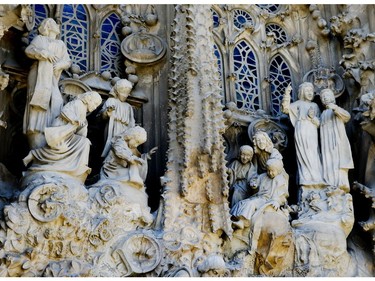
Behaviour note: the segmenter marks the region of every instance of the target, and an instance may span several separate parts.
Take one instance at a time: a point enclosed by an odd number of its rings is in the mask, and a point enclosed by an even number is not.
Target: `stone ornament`
[[[340,97],[344,93],[345,89],[345,85],[343,79],[332,69],[321,67],[320,68],[311,70],[304,75],[303,80],[304,82],[308,82],[313,83],[315,92],[320,92],[322,89],[329,88],[334,92],[336,98]]]
[[[121,49],[122,53],[125,57],[131,61],[142,64],[154,63],[158,61],[163,58],[166,52],[166,47],[164,41],[159,37],[153,34],[144,32],[141,31],[128,36],[122,41],[121,45]]]
[[[61,187],[57,185],[47,184],[36,187],[32,192],[29,197],[28,201],[28,205],[30,212],[33,217],[39,221],[43,222],[47,222],[52,221],[56,219],[61,215],[62,211],[62,204],[64,204],[64,198],[66,195]]]
[[[149,272],[156,268],[159,264],[162,258],[161,253],[161,247],[159,243],[155,237],[142,233],[134,233],[119,242],[113,251],[112,258],[118,263],[116,267],[120,270],[120,275],[124,277],[132,274],[133,273],[137,273],[137,274]]]

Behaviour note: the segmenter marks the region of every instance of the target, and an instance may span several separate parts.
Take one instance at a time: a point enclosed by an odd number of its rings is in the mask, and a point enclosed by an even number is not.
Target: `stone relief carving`
[[[69,68],[71,63],[65,44],[56,38],[60,31],[59,27],[53,19],[49,18],[44,20],[38,28],[40,35],[36,36],[25,51],[28,57],[35,61],[31,67],[28,77],[28,97],[24,117],[24,125],[23,132],[28,138],[30,147],[33,149],[43,147],[46,142],[43,134],[45,127],[49,127],[57,116],[58,116],[63,105],[63,100],[58,87],[58,82],[60,78],[62,70]]]
[[[0,276],[59,277],[113,276],[178,277],[281,276],[295,277],[372,276],[373,264],[367,271],[359,272],[360,262],[369,263],[366,258],[359,259],[349,249],[348,240],[355,221],[348,171],[353,168],[351,149],[345,127],[350,118],[349,112],[335,103],[335,98],[344,93],[336,74],[324,68],[314,68],[300,86],[299,99],[291,103],[291,87],[287,87],[282,104],[284,113],[288,114],[293,127],[300,185],[302,189],[295,205],[288,202],[291,190],[288,175],[284,168],[286,161],[281,152],[288,151],[288,137],[281,117],[272,118],[262,110],[245,114],[231,104],[223,111],[220,81],[214,64],[213,43],[209,21],[210,7],[206,5],[176,5],[173,25],[169,103],[169,145],[167,171],[161,179],[163,192],[159,209],[152,215],[145,184],[149,161],[157,148],[141,153],[138,149],[148,139],[146,130],[135,123],[133,110],[127,99],[136,81],[128,75],[128,80],[90,73],[65,79],[66,93],[72,93],[63,106],[63,99],[53,112],[56,116],[38,131],[45,143],[30,134],[31,141],[41,146],[32,148],[23,161],[29,166],[21,179],[22,192],[15,191],[18,184],[5,166],[0,165],[0,260]],[[109,119],[103,154],[104,160],[97,182],[88,185],[84,183],[90,170],[88,163],[90,144],[86,114],[99,108],[108,90],[109,96],[98,113]],[[152,5],[126,5],[127,16],[122,19],[131,40],[139,30],[133,30],[134,26],[148,26],[150,33],[158,29],[158,17]],[[373,202],[369,219],[358,224],[374,237],[374,217],[373,166],[369,163],[365,184],[354,182],[353,188]],[[368,87],[362,94],[359,110],[362,129],[374,137],[374,95]],[[245,134],[249,143],[239,146],[239,154],[230,151],[239,158],[226,165],[222,134],[236,134],[246,126]],[[49,103],[55,90],[56,97],[62,96],[54,87],[60,78],[60,73],[47,89],[49,101],[38,105],[38,116],[52,110]],[[290,16],[289,10],[274,15],[262,10],[262,17],[283,20]],[[311,12],[326,35],[327,24],[311,6]],[[314,88],[321,95],[322,108],[313,102]],[[147,48],[134,49],[147,57]],[[92,91],[99,83],[103,86],[99,93]],[[159,38],[149,33],[144,40]],[[135,70],[128,66],[127,74],[135,74]],[[313,169],[305,163],[314,159]],[[32,109],[33,104],[31,99],[26,106]],[[58,44],[56,38],[45,39]],[[273,48],[273,42],[269,41],[267,48]],[[52,63],[45,56],[43,62]]]

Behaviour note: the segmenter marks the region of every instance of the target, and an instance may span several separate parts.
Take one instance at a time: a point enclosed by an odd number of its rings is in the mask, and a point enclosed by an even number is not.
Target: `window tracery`
[[[74,63],[78,65],[82,71],[88,71],[88,32],[89,28],[88,17],[87,12],[84,6],[80,4],[77,5],[73,4],[63,5],[62,18],[62,26],[61,39],[66,43],[68,50],[70,56]]]
[[[280,5],[278,4],[257,4],[257,6],[264,10],[268,11],[270,13],[274,13],[278,11],[280,7]]]
[[[121,29],[121,21],[118,15],[114,13],[112,13],[104,20],[101,26],[101,71],[107,70],[112,72],[118,76],[123,70],[123,59],[121,53],[120,39]]]
[[[235,86],[236,102],[238,108],[246,110],[251,111],[259,109],[260,104],[259,95],[259,89],[258,85],[259,83],[257,67],[257,59],[253,50],[249,44],[246,41],[242,40],[235,47],[233,51],[234,72],[236,76]]]
[[[291,76],[291,72],[289,67],[285,61],[280,55],[276,55],[272,60],[270,64],[269,70],[269,74],[271,81],[270,86],[271,84],[271,114],[275,116],[281,114],[280,107],[281,101],[283,97],[285,88],[292,82]]]
[[[286,42],[287,40],[287,35],[283,28],[276,24],[273,23],[266,25],[266,34],[270,32],[273,32],[275,35],[275,39],[277,44],[281,44]]]
[[[240,9],[236,9],[233,13],[233,23],[236,28],[239,29],[243,28],[243,26],[247,24],[252,25],[254,25],[254,21],[250,14],[249,13],[245,11]]]
[[[211,9],[212,13],[213,21],[213,27],[216,28],[219,26],[220,22],[220,18],[217,12],[213,9]]]

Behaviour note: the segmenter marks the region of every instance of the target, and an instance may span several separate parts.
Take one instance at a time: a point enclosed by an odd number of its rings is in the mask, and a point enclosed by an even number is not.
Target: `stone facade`
[[[268,276],[283,277],[374,277],[375,236],[375,124],[375,36],[374,5],[136,5],[37,5],[22,5],[0,5],[0,276],[95,277],[143,276],[148,277],[194,277],[207,276],[230,277]]]

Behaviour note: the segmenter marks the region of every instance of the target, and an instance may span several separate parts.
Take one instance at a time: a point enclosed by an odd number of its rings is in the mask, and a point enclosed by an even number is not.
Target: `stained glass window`
[[[35,17],[35,26],[33,30],[29,32],[29,37],[30,43],[34,37],[38,34],[37,30],[41,22],[48,17],[48,14],[47,9],[45,5],[35,4],[33,6]]]
[[[121,31],[121,21],[118,15],[112,12],[103,22],[101,28],[101,71],[107,70],[113,73],[118,76],[122,73],[123,69],[123,59],[121,53],[121,46],[120,48],[121,41],[120,37]]]
[[[271,110],[271,114],[275,116],[280,113],[280,107],[281,101],[283,97],[285,89],[288,85],[288,84],[292,82],[291,76],[291,72],[287,64],[284,60],[280,55],[276,55],[272,60],[270,64],[269,73],[271,81],[271,103],[272,107]]]
[[[215,43],[214,46],[214,53],[217,59],[218,69],[219,74],[221,83],[221,87],[223,96],[224,96],[224,87],[223,82],[224,84],[223,75],[223,66],[222,55],[219,49]],[[223,101],[224,103],[224,100]]]
[[[268,11],[270,13],[274,13],[278,11],[280,7],[280,5],[276,4],[257,4],[257,6],[263,9]]]
[[[257,59],[253,50],[247,42],[243,40],[238,43],[233,50],[234,72],[236,76],[235,87],[237,108],[252,111],[259,109],[260,102],[259,97],[259,82],[257,70]]]
[[[266,33],[273,32],[276,36],[276,42],[277,44],[281,44],[287,41],[287,35],[283,28],[276,24],[268,24],[266,27]]]
[[[235,27],[238,29],[240,29],[247,23],[251,25],[254,25],[254,21],[251,16],[250,14],[243,10],[237,9],[233,11],[234,15],[234,19],[233,17]]]
[[[62,15],[62,32],[61,36],[63,41],[66,43],[70,57],[74,63],[78,65],[82,71],[88,71],[88,18],[87,13],[83,5],[79,4],[80,5],[64,5]]]
[[[213,9],[211,9],[213,18],[213,27],[215,28],[219,26],[219,18],[220,20],[218,13]]]

